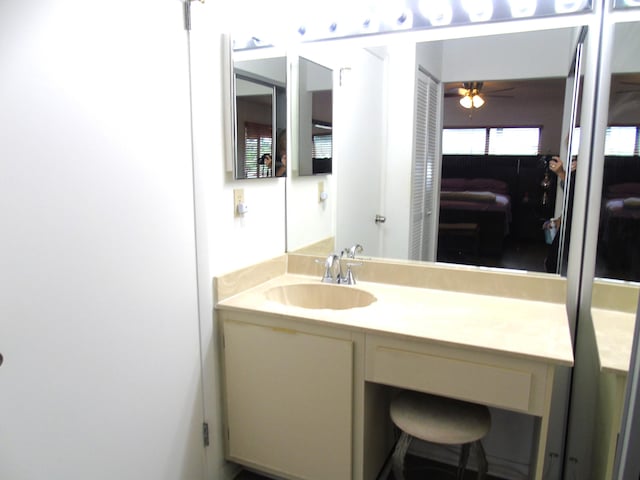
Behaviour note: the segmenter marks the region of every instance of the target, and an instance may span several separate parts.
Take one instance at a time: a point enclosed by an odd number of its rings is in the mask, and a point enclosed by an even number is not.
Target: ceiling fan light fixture
[[[472,104],[474,108],[478,108],[482,107],[485,103],[484,99],[479,95],[478,94],[474,94],[472,98]]]
[[[462,107],[467,109],[471,109],[473,106],[473,101],[470,95],[464,95],[466,96],[461,97],[459,102]]]

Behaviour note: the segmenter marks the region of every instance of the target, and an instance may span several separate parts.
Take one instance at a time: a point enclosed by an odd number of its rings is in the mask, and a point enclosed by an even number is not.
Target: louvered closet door
[[[416,75],[414,136],[414,151],[413,156],[411,202],[411,215],[409,255],[411,260],[435,260],[437,229],[437,192],[434,186],[438,175],[440,140],[440,107],[439,103],[440,84],[424,71],[418,69]]]

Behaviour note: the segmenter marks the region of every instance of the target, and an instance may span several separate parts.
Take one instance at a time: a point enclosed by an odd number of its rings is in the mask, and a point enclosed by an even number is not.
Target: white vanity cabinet
[[[298,324],[286,319],[278,319],[234,312],[221,312],[222,322],[223,359],[228,459],[288,478],[297,479],[352,479],[354,343],[349,332],[333,329],[324,330]]]
[[[227,459],[283,479],[330,479],[375,480],[393,446],[392,422],[389,417],[389,401],[398,389],[409,389],[471,401],[532,416],[536,419],[528,477],[542,480],[555,370],[557,366],[570,367],[574,360],[564,303],[533,300],[361,281],[357,287],[344,286],[340,288],[362,290],[376,297],[376,301],[362,308],[306,308],[269,295],[275,289],[290,285],[313,285],[319,278],[286,273],[238,292],[242,280],[256,276],[254,269],[217,279],[217,310],[224,341],[222,352],[225,416],[229,434],[225,444]]]

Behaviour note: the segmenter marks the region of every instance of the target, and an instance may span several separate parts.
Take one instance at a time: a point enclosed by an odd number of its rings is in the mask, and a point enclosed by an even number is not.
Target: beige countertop
[[[635,313],[599,308],[592,308],[591,310],[600,367],[603,372],[618,374],[627,375],[630,362],[636,317]]]
[[[437,343],[534,359],[540,359],[557,365],[572,366],[573,356],[565,305],[560,303],[424,288],[369,282],[360,282],[354,287],[343,285],[339,288],[356,288],[371,292],[378,300],[368,306],[343,310],[311,309],[286,305],[267,299],[266,292],[276,286],[299,283],[320,283],[317,276],[285,273],[228,297],[217,303],[217,309],[250,312],[259,312],[271,315],[293,317],[306,322],[319,323],[373,333],[395,335]]]

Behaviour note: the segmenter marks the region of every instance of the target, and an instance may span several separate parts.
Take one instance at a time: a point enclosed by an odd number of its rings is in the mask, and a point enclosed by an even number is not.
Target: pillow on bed
[[[488,178],[476,178],[472,179],[469,179],[468,183],[467,190],[483,192],[491,192],[503,194],[508,194],[508,187],[507,183],[501,180]]]
[[[607,196],[613,198],[622,198],[632,196],[640,196],[640,183],[628,182],[630,183],[624,183],[614,184],[607,187]]]
[[[441,191],[440,196],[441,200],[475,201],[476,202],[488,203],[492,203],[496,202],[496,195],[491,192],[465,191]]]
[[[624,208],[636,209],[640,208],[640,198],[636,197],[629,197],[624,199],[623,204]]]

